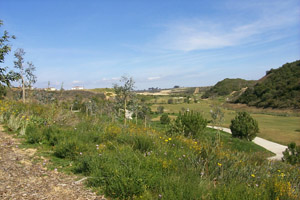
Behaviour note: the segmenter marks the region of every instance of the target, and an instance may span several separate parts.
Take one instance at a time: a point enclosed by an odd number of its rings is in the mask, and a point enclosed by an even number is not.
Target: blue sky
[[[188,0],[184,1],[174,0],[170,1],[166,0],[118,0],[42,0],[0,0],[0,17],[4,22],[0,34],[5,30],[12,34],[16,35],[17,39],[11,42],[13,50],[6,58],[5,66],[13,67],[13,51],[20,47],[26,51],[25,60],[33,62],[37,69],[36,73],[38,80],[35,87],[47,87],[48,80],[53,87],[60,88],[62,81],[66,89],[78,85],[82,85],[87,88],[94,88],[111,87],[123,75],[131,76],[135,80],[137,89],[152,87],[169,88],[175,85],[186,86],[205,86],[212,85],[225,78],[259,79],[271,68],[276,68],[287,62],[291,62],[300,59],[300,0],[276,0],[222,1]]]

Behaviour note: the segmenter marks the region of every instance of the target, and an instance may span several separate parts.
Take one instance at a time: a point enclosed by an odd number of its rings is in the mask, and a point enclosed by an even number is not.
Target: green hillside
[[[253,86],[256,82],[256,81],[240,79],[231,79],[227,78],[223,80],[218,82],[218,83],[207,91],[202,95],[202,98],[207,98],[217,96],[225,96],[230,94],[234,91],[240,91],[242,88],[249,87]]]
[[[250,106],[278,108],[287,108],[300,109],[300,60],[294,62],[285,64],[281,67],[277,69],[272,69],[266,72],[266,76],[261,79],[255,86],[246,90],[235,102],[238,103],[244,103]]]

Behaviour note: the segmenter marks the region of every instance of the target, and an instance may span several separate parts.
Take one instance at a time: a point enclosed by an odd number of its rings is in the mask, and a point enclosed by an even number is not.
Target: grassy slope
[[[64,169],[88,176],[88,184],[95,187],[98,191],[116,199],[230,199],[273,199],[277,197],[281,199],[297,199],[292,194],[294,186],[298,190],[300,173],[298,169],[280,162],[269,162],[264,159],[267,155],[265,150],[252,143],[231,138],[228,134],[221,133],[221,143],[218,142],[217,130],[206,129],[194,139],[176,135],[166,135],[163,131],[130,124],[126,127],[117,122],[112,123],[99,116],[95,117],[79,113],[72,114],[79,119],[77,125],[68,126],[61,121],[58,123],[59,112],[45,124],[42,119],[49,116],[49,106],[35,104],[24,106],[20,103],[16,104],[5,103],[1,109],[2,120],[11,125],[20,120],[24,123],[28,119],[30,124],[27,128],[25,137],[27,141],[39,146],[42,145],[41,151],[46,151],[43,155],[50,155],[52,163],[46,167]],[[37,109],[44,111],[39,114],[40,120],[36,120],[37,116],[32,111]],[[13,121],[12,115],[16,115],[18,119]],[[268,195],[278,192],[273,198]]]

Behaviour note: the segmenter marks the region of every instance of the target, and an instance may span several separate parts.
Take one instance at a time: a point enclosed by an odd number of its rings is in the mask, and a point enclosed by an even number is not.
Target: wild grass
[[[76,112],[76,123],[71,124],[66,121],[57,121],[58,117],[56,113],[61,113],[59,106],[54,113],[50,109],[51,105],[28,104],[24,105],[18,103],[7,105],[2,102],[0,107],[7,107],[0,115],[11,116],[17,114],[12,114],[18,108],[18,115],[26,115],[29,120],[24,137],[28,145],[37,145],[45,156],[49,156],[52,162],[48,167],[71,171],[86,176],[88,185],[111,198],[118,199],[299,199],[300,177],[300,172],[298,167],[279,162],[265,160],[269,153],[252,143],[232,138],[227,134],[222,133],[219,142],[217,131],[206,129],[196,137],[192,138],[181,135],[171,136],[165,134],[163,126],[159,130],[129,123],[127,127],[116,121],[112,122],[101,116],[87,116]],[[33,110],[41,110],[40,114],[34,114]]]

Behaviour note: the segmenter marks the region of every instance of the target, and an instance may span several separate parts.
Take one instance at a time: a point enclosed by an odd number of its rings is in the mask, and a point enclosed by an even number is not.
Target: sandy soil
[[[35,149],[21,149],[18,147],[20,144],[20,139],[17,139],[8,134],[3,132],[2,127],[0,127],[0,199],[44,199],[62,199],[66,200],[83,199],[99,200],[106,199],[102,196],[98,196],[93,192],[84,187],[83,181],[76,181],[76,177],[60,173],[54,170],[54,171],[47,170],[43,163],[36,162],[37,156],[35,155],[36,151]]]

